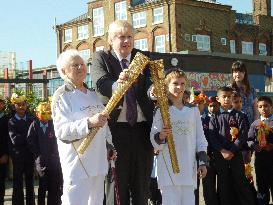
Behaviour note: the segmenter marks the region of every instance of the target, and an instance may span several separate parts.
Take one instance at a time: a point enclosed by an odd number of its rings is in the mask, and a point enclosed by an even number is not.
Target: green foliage
[[[38,105],[39,103],[43,101],[41,98],[36,97],[33,93],[28,93],[30,94],[25,95],[24,91],[16,89],[15,88],[14,93],[15,93],[19,95],[24,95],[26,96],[26,100],[28,105],[28,111],[31,115],[35,115],[35,109]],[[14,109],[13,110],[13,105],[11,103],[9,98],[6,98],[5,102],[6,106],[5,111],[6,114],[12,114]]]

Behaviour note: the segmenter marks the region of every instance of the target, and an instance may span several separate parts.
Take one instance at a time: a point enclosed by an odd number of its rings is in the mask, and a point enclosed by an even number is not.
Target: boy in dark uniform
[[[5,104],[5,102],[3,96],[0,96],[0,128],[1,132],[0,137],[0,205],[2,205],[4,204],[5,186],[5,181],[7,172],[8,160],[8,141],[9,137],[8,130],[8,119],[7,115],[4,114]]]
[[[209,140],[211,144],[215,159],[215,166],[218,176],[217,180],[220,199],[220,205],[236,205],[231,201],[233,196],[231,194],[234,190],[238,196],[238,200],[235,204],[248,205],[255,205],[255,200],[244,173],[244,164],[241,151],[242,145],[246,143],[247,139],[247,126],[244,118],[241,113],[233,109],[232,108],[232,88],[228,87],[222,87],[217,92],[217,100],[221,105],[220,112],[212,116],[209,125]],[[231,188],[231,181],[234,186]]]
[[[272,114],[273,110],[272,105],[272,101],[269,97],[261,96],[257,100],[258,110],[260,114],[260,118],[254,121],[251,125],[248,135],[249,144],[255,152],[255,161],[256,183],[258,191],[258,196],[259,204],[264,205],[268,205],[270,200],[270,190],[271,192],[271,198],[273,198],[273,138],[273,133],[272,129],[273,125],[273,116]]]
[[[36,115],[38,119],[31,124],[29,129],[27,142],[30,149],[34,155],[35,159],[36,169],[39,175],[38,203],[38,205],[45,205],[45,199],[46,191],[48,191],[48,195],[47,202],[48,205],[61,205],[62,186],[63,180],[61,167],[58,150],[56,137],[55,136],[53,124],[51,117],[51,112],[50,103],[44,102],[39,104],[36,110]]]
[[[208,142],[208,148],[207,153],[210,159],[209,163],[209,167],[207,167],[207,173],[206,177],[202,179],[203,189],[203,194],[206,205],[218,205],[219,201],[217,192],[216,187],[216,177],[215,160],[213,154],[213,153],[209,139],[209,125],[210,119],[214,114],[219,112],[220,108],[220,104],[219,103],[216,99],[216,97],[209,97],[208,102],[208,113],[201,118],[202,120],[203,127],[205,136]]]
[[[26,114],[27,104],[25,96],[13,93],[11,98],[11,102],[14,106],[15,110],[14,116],[9,120],[8,124],[10,140],[10,155],[12,160],[13,168],[13,186],[12,205],[24,205],[23,179],[25,179],[26,191],[26,205],[34,205],[34,187],[33,182],[34,160],[33,155],[30,151],[27,146],[27,135],[29,127],[33,120]]]

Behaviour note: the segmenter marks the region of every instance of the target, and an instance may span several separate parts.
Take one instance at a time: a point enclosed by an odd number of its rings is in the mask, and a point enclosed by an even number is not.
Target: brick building
[[[99,0],[91,0],[88,4],[86,13],[72,20],[60,25],[56,26],[58,45],[58,53],[70,48],[77,48],[87,60],[91,56],[94,51],[109,47],[107,46],[107,32],[109,23],[117,19],[124,19],[132,22],[135,29],[135,47],[145,50],[160,52],[177,52],[186,50],[193,51],[201,51],[253,55],[272,55],[272,50],[273,18],[271,15],[271,0],[253,0],[253,14],[242,14],[232,10],[232,6],[219,4],[212,0],[122,0],[111,0],[107,1]]]

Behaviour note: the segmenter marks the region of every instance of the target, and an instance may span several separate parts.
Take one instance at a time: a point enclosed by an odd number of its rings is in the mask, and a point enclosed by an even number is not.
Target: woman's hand
[[[102,113],[98,113],[93,116],[88,118],[88,126],[89,128],[102,127],[105,125],[109,116],[108,114]]]

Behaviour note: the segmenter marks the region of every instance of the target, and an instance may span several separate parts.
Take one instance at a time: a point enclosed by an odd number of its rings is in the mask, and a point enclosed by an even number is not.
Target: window
[[[72,42],[72,28],[68,29],[65,29],[64,36],[64,42],[68,43],[66,42]]]
[[[248,42],[242,41],[242,54],[253,55],[253,42]]]
[[[122,2],[115,3],[115,19],[118,20],[127,20],[127,8],[126,1],[120,1]]]
[[[81,50],[79,51],[80,55],[86,63],[90,57],[90,49],[84,49],[86,50]]]
[[[98,8],[94,9],[93,10],[93,35],[96,36],[100,36],[104,35],[104,20],[103,7]]]
[[[146,12],[141,12],[137,13],[134,13],[133,16],[133,26],[134,28],[138,28],[146,26]]]
[[[221,40],[220,40],[222,45],[226,45],[226,38],[221,38]]]
[[[235,40],[230,40],[230,53],[231,53],[235,54],[236,52],[236,45]]]
[[[147,38],[143,39],[141,39],[135,40],[134,45],[135,48],[138,49],[142,50],[143,51],[148,51],[148,47]]]
[[[94,49],[97,51],[99,51],[104,49],[104,46],[99,46]]]
[[[163,7],[159,7],[161,8],[157,8],[153,9],[153,22],[154,24],[163,23]]]
[[[197,50],[200,51],[210,51],[210,36],[204,35],[192,35],[192,41],[197,43]]]
[[[267,55],[267,53],[266,44],[264,43],[259,43],[259,55]]]
[[[88,37],[88,25],[82,25],[84,26],[79,26],[78,29],[78,40],[85,39],[89,38]]]
[[[157,52],[164,53],[165,51],[165,35],[161,35],[159,36],[155,36],[155,51]]]

